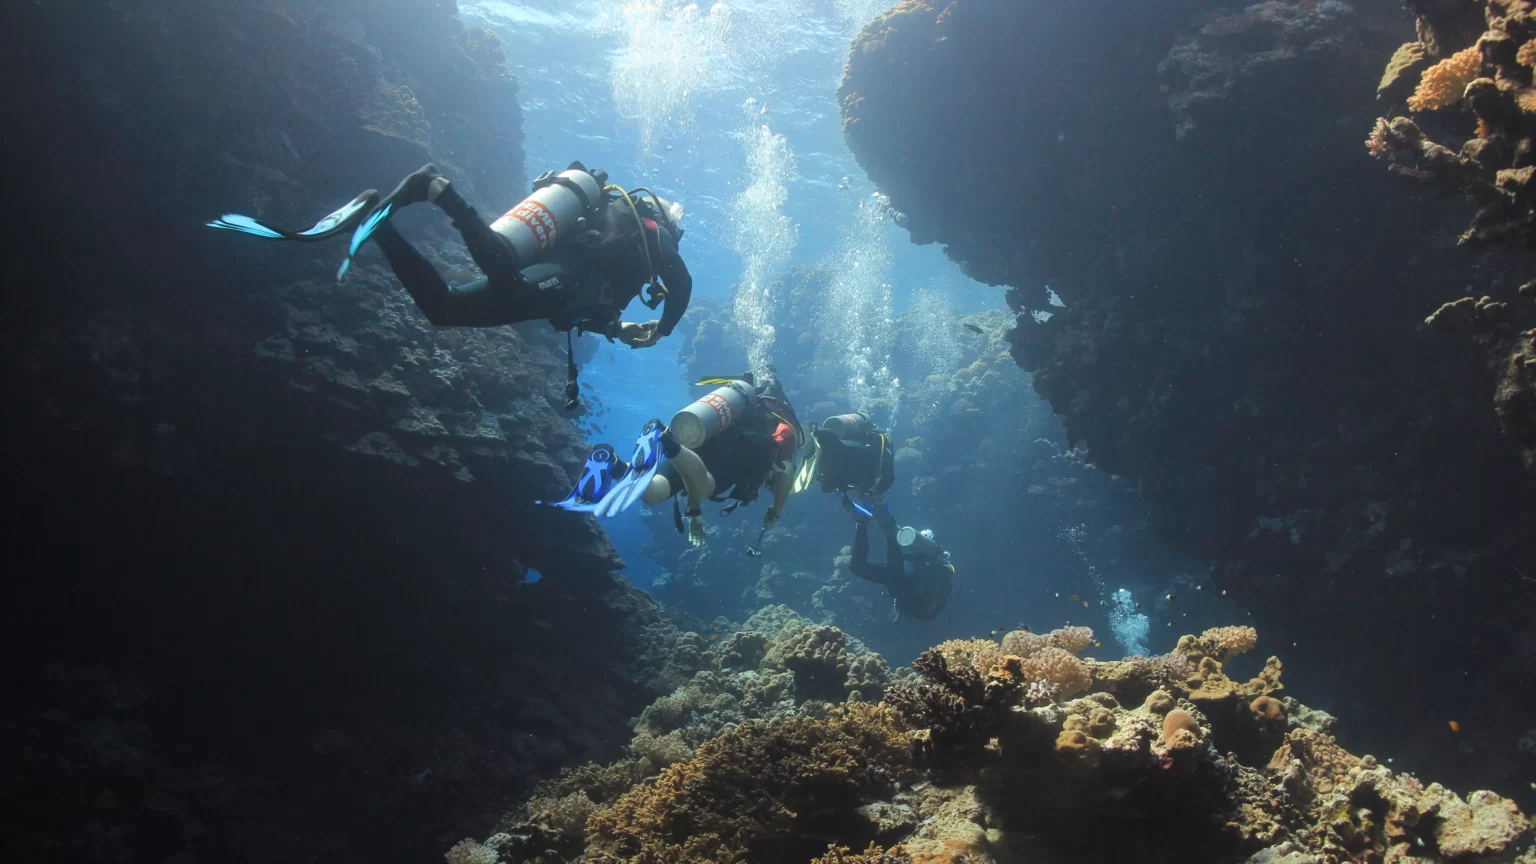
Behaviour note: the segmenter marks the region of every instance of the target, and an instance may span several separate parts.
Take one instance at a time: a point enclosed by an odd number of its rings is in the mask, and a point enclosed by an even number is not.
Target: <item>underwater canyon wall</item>
[[[865,29],[854,48],[840,95],[847,141],[918,243],[939,242],[975,279],[1010,286],[1012,352],[1095,465],[1131,480],[1148,500],[1156,529],[1171,546],[1210,563],[1212,581],[1252,610],[1256,623],[1335,676],[1334,695],[1355,702],[1373,750],[1417,755],[1424,769],[1456,785],[1491,785],[1522,796],[1533,755],[1518,744],[1536,717],[1536,626],[1529,611],[1536,567],[1536,490],[1522,470],[1520,426],[1506,434],[1491,404],[1495,385],[1481,350],[1423,322],[1461,294],[1510,299],[1528,262],[1454,248],[1471,209],[1428,203],[1373,167],[1360,138],[1387,103],[1405,97],[1380,71],[1414,29],[1412,18],[1389,2],[1191,3],[1117,10],[969,0],[907,0]],[[1398,682],[1404,673],[1449,682],[1431,711]],[[1041,283],[1058,289],[1067,308],[1048,309]]]
[[[495,35],[460,24],[454,3],[437,0],[152,0],[140,3],[77,0],[17,6],[6,34],[16,228],[6,248],[11,300],[2,319],[8,517],[1,619],[10,698],[1,721],[0,846],[8,860],[381,860],[440,850],[443,837],[493,818],[504,800],[567,763],[606,756],[638,708],[671,688],[658,657],[674,635],[650,599],[611,576],[623,564],[594,524],[531,503],[563,495],[588,448],[561,408],[565,341],[543,324],[472,332],[430,328],[370,248],[342,285],[333,278],[343,244],[274,244],[202,226],[223,212],[244,212],[280,225],[306,225],[369,186],[383,188],[431,160],[485,213],[509,206],[526,187],[518,90]],[[454,279],[471,265],[441,214],[404,212],[401,228]]]

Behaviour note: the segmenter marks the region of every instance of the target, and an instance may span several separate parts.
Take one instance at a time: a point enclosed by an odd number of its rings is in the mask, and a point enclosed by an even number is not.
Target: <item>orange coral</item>
[[[1022,671],[1029,680],[1048,682],[1056,687],[1059,698],[1070,698],[1089,689],[1092,683],[1091,674],[1086,664],[1067,650],[1055,647],[1045,647],[1021,660]]]
[[[1408,99],[1407,106],[1412,111],[1418,112],[1446,107],[1460,100],[1467,84],[1478,77],[1483,61],[1481,50],[1476,44],[1456,53],[1424,71],[1417,89]]]
[[[1028,630],[1011,631],[1002,638],[1002,652],[1023,658],[1030,656],[1048,647],[1065,650],[1075,655],[1081,652],[1092,642],[1093,632],[1089,627],[1069,626],[1043,634],[1036,634]]]
[[[986,639],[969,639],[967,640],[949,640],[941,643],[933,649],[943,656],[951,666],[969,666],[983,673],[987,673],[1007,652],[1000,649],[998,644]]]
[[[1536,67],[1536,39],[1531,39],[1525,43],[1517,50],[1516,57],[1516,61],[1521,64],[1530,67]]]
[[[1255,628],[1244,626],[1228,626],[1208,629],[1198,639],[1212,658],[1221,663],[1225,663],[1232,658],[1253,648],[1258,640]]]

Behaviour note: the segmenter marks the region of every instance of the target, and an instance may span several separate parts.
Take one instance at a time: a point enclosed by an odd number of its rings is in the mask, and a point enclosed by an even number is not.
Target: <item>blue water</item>
[[[854,27],[841,10],[854,4],[815,0],[733,4],[729,10],[704,8],[691,20],[685,3],[547,0],[519,3],[488,0],[460,4],[465,23],[492,28],[504,39],[508,63],[520,80],[529,177],[579,161],[608,170],[613,181],[627,186],[645,184],[685,205],[683,252],[694,279],[694,299],[726,300],[744,265],[730,241],[730,203],[746,182],[742,128],[764,124],[788,140],[799,174],[790,180],[784,212],[797,224],[799,244],[788,264],[813,264],[832,252],[844,222],[875,189],[844,144],[835,93]],[[598,425],[599,437],[624,451],[647,418],[669,415],[691,398],[676,358],[676,341],[641,351],[604,343],[582,374],[608,411]],[[892,267],[893,310],[899,314],[915,289],[941,288],[962,315],[1000,306],[1000,291],[968,280],[937,246],[914,247],[904,230],[888,222],[886,232]],[[629,566],[628,578],[644,588],[661,572],[640,553],[652,534],[632,513],[604,525]],[[612,72],[635,62],[652,63],[665,56],[680,58],[677,64],[661,63],[650,77],[642,76],[641,97],[616,92]],[[728,15],[731,25],[714,53],[689,37],[709,29],[676,23]],[[648,142],[643,124],[633,117],[650,99],[666,103]],[[679,91],[673,65],[705,70],[688,76],[684,109],[663,96]],[[654,50],[636,50],[625,43],[645,40],[653,32]]]

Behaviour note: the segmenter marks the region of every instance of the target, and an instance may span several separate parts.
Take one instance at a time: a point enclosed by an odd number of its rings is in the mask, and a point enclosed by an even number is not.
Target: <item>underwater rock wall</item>
[[[1371,127],[1381,69],[1414,27],[1394,3],[1284,2],[1127,7],[1103,25],[1099,7],[909,0],[870,25],[856,42],[841,91],[846,140],[919,243],[939,242],[975,279],[1012,286],[1012,352],[1095,465],[1132,481],[1149,502],[1154,526],[1172,547],[1211,563],[1213,580],[1316,668],[1338,671],[1337,696],[1358,701],[1373,747],[1423,754],[1421,767],[1453,781],[1514,788],[1523,756],[1516,746],[1535,712],[1536,628],[1528,611],[1536,564],[1536,496],[1521,468],[1522,420],[1506,435],[1489,403],[1494,387],[1481,352],[1422,323],[1449,298],[1523,282],[1507,259],[1459,254],[1450,241],[1464,214],[1427,204],[1388,183],[1361,152],[1359,130]],[[1406,668],[1447,680],[1457,718],[1428,715],[1383,670]],[[1494,358],[1514,373],[1504,414],[1519,414],[1523,348]],[[1447,637],[1481,659],[1469,665],[1443,655]],[[1067,308],[1047,309],[1039,284],[1058,290]],[[1457,719],[1472,734],[1447,734],[1446,720]],[[1518,344],[1508,327],[1500,345]]]
[[[643,704],[672,688],[663,673],[672,638],[650,598],[612,579],[621,562],[595,525],[531,503],[564,495],[587,449],[561,407],[564,343],[546,325],[459,332],[429,327],[370,247],[342,285],[333,278],[345,244],[275,244],[202,226],[221,212],[244,212],[278,224],[307,225],[369,186],[387,192],[405,173],[434,160],[484,213],[507,207],[526,186],[518,92],[493,34],[461,26],[453,3],[434,0],[152,0],[135,3],[79,1],[17,6],[7,27],[16,220],[5,257],[13,295],[1,320],[9,508],[0,627],[9,667],[2,751],[15,770],[0,787],[0,844],[18,860],[377,860],[409,857],[494,816],[499,803],[565,764],[606,755]],[[454,278],[470,264],[445,219],[424,207],[400,215],[402,230]]]

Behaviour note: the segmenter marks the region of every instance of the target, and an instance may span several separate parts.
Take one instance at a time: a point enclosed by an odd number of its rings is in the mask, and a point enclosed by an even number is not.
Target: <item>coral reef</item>
[[[795,716],[773,723],[749,722],[702,746],[694,760],[667,768],[653,783],[637,788],[588,820],[589,862],[740,862],[748,856],[792,861],[797,850],[804,855],[812,833],[828,830],[853,817],[855,808],[891,792],[904,770],[907,749],[888,708],[851,702],[821,718]]]
[[[937,242],[977,280],[1009,286],[1011,354],[1062,419],[1073,451],[1147,497],[1152,529],[1174,548],[1210,565],[1210,584],[1252,611],[1257,627],[1282,639],[1294,664],[1337,670],[1337,699],[1358,701],[1370,727],[1422,771],[1516,796],[1531,793],[1521,773],[1493,754],[1521,736],[1536,705],[1529,640],[1529,574],[1536,573],[1536,490],[1518,468],[1531,451],[1531,301],[1518,295],[1523,265],[1498,250],[1524,244],[1526,120],[1518,101],[1533,79],[1518,57],[1531,35],[1521,4],[1438,3],[1352,2],[1178,3],[1151,8],[1039,7],[988,0],[899,3],[857,39],[840,90],[846,140],[917,243]],[[1487,247],[1477,256],[1455,249],[1447,230],[1470,214],[1412,203],[1421,193],[1373,170],[1359,143],[1379,115],[1400,111],[1431,67],[1476,44],[1484,59],[1453,106],[1377,123],[1371,146],[1399,175],[1481,207],[1466,244]],[[1475,632],[1489,659],[1451,683],[1453,704],[1478,705],[1479,736],[1453,738],[1380,668],[1450,670],[1437,641],[1402,634]],[[1424,317],[1461,296],[1487,297],[1470,340],[1445,338]],[[1443,93],[1455,92],[1455,63],[1429,76]],[[1183,678],[1144,664],[1165,685]],[[1065,305],[1047,304],[1046,281]]]
[[[568,795],[583,782],[604,789],[584,828],[588,843],[534,851],[516,844],[517,830],[491,838],[506,864],[800,861],[824,864],[1004,864],[1011,862],[1159,860],[1237,864],[1241,862],[1508,862],[1536,860],[1536,830],[1512,802],[1485,791],[1463,797],[1345,750],[1326,732],[1288,721],[1268,703],[1221,722],[1193,701],[1198,686],[1175,685],[1130,708],[1101,688],[1078,698],[1030,704],[1017,680],[1019,658],[997,661],[1001,646],[986,639],[937,646],[919,658],[920,684],[897,685],[883,706],[856,703],[739,725],[699,747],[697,754],[616,797],[600,777],[623,778],[631,763],[618,763],[610,776],[594,767],[549,784],[539,800]],[[1232,628],[1180,640],[1186,645],[1248,636]],[[966,751],[936,749],[939,730],[952,744],[969,735]],[[1274,735],[1261,750],[1248,745],[1261,732]],[[1291,717],[1307,713],[1293,703]]]

